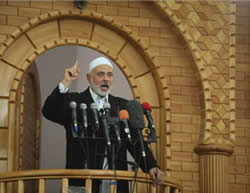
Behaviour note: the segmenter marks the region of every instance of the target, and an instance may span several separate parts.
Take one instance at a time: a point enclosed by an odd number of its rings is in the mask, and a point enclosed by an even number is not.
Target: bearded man
[[[122,98],[113,96],[110,93],[112,87],[114,72],[112,63],[106,57],[99,57],[90,62],[89,66],[89,70],[87,74],[87,78],[89,86],[86,90],[80,93],[70,93],[69,89],[73,81],[78,79],[80,73],[77,60],[72,67],[65,69],[64,74],[64,78],[47,98],[42,109],[43,115],[48,119],[59,124],[63,125],[66,130],[66,138],[67,142],[66,153],[66,169],[107,169],[105,164],[107,148],[103,126],[101,124],[99,129],[93,128],[95,124],[95,119],[91,110],[91,104],[96,104],[97,112],[101,111],[107,101],[110,105],[110,116],[115,117],[119,116],[119,112],[124,109],[128,101]],[[164,181],[165,175],[159,168],[155,159],[154,158],[152,153],[147,146],[145,147],[146,151],[146,163],[143,163],[138,155],[141,150],[139,142],[136,140],[134,144],[128,142],[128,140],[123,140],[115,156],[115,165],[117,170],[128,170],[127,163],[127,150],[129,151],[143,170],[143,171],[148,172],[156,184],[160,184]],[[71,101],[75,101],[78,104],[85,103],[87,106],[88,124],[87,133],[84,138],[81,139],[73,137],[72,132],[72,110],[69,105]],[[117,193],[129,193],[128,183],[125,181],[117,181]],[[84,187],[84,182],[80,179],[70,179],[69,184],[72,191],[77,186]],[[94,180],[91,192],[94,193],[98,193],[103,192],[103,188],[99,188],[102,182],[99,180]],[[126,134],[125,131],[121,130],[121,138],[126,138]],[[93,135],[93,130],[96,130],[96,137],[89,140]],[[102,138],[105,140],[98,140]],[[108,169],[113,169],[109,167]]]

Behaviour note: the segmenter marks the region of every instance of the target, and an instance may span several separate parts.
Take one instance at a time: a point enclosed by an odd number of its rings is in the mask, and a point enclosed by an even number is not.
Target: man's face
[[[105,96],[110,93],[111,89],[112,89],[113,77],[113,68],[109,66],[104,64],[105,65],[100,65],[93,69],[90,74],[87,75],[88,81],[92,89],[96,94],[101,96]]]

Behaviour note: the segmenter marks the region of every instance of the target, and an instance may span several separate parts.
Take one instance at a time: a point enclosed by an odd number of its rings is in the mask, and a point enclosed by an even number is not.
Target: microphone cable
[[[88,158],[89,154],[88,156],[88,150],[87,152],[83,145],[81,140],[79,141],[80,145],[80,146],[82,150],[83,154],[87,155],[86,156],[86,160],[83,161],[86,162],[87,162],[87,163],[84,163],[84,169],[87,165],[87,169],[88,168]],[[89,146],[88,145],[88,141],[86,145],[87,146],[87,150]]]
[[[144,138],[142,134],[142,131],[139,129],[137,129],[140,141],[139,139],[140,144],[141,142],[142,156],[140,157],[141,159],[142,157],[144,166],[146,178],[146,185],[147,193],[149,193],[149,189],[148,178],[149,169],[148,171],[146,156],[145,145],[144,147],[145,143]]]
[[[139,154],[140,156],[138,160],[138,162],[136,166],[138,167],[135,168],[134,175],[134,182],[133,180],[134,183],[132,189],[132,193],[134,193],[136,187],[136,193],[138,193],[137,179],[139,168],[139,166],[141,162],[142,157],[141,154]],[[134,140],[134,144],[135,146],[137,142],[138,144],[138,140],[136,140],[138,139]],[[134,147],[134,155],[136,155],[136,150]]]
[[[116,159],[116,157],[120,148],[120,147],[117,148],[117,152],[115,151],[115,147],[113,143],[112,150],[112,154],[115,154],[113,155],[112,156],[113,161],[112,159],[113,164],[111,164],[115,167],[113,168],[114,172],[114,179],[113,183],[111,179],[110,186],[114,185],[117,186],[113,189],[113,193],[118,192],[116,191],[118,187],[117,176],[117,172],[115,163]]]
[[[157,136],[156,139],[156,143],[155,141],[156,147],[156,163],[158,163],[159,159],[158,149]],[[160,185],[156,184],[156,193],[158,193],[158,186]],[[156,173],[156,179],[158,176],[158,172],[159,168],[157,168]],[[151,143],[149,146],[150,151],[153,152],[152,149]]]
[[[116,185],[116,190],[118,188],[117,173],[116,166],[114,169],[114,182],[111,182],[111,185]],[[120,151],[122,145],[118,145],[117,148],[117,150],[111,153],[115,153],[114,156],[115,154],[114,158],[114,162],[117,160],[119,160],[117,156],[118,156],[118,152]],[[113,193],[115,193],[115,187],[113,190]]]
[[[116,185],[117,187],[117,171],[115,165],[116,164],[113,164],[116,159],[116,157],[117,153],[114,152],[116,151],[112,149],[116,148],[112,145],[110,146],[112,146],[111,159],[110,156],[109,154],[111,154],[107,152],[107,155],[105,152],[104,156],[104,160],[106,156],[107,160],[112,160],[111,161],[111,166],[113,167],[109,168],[114,171],[114,180],[110,179],[109,186],[110,189],[112,185]],[[107,161],[103,167],[104,168],[106,168],[109,164],[110,166],[109,161]],[[115,193],[115,187],[113,190],[113,193]]]
[[[136,186],[136,193],[138,192],[137,180],[138,170],[139,172],[139,167],[136,167],[134,173],[134,182],[133,180],[134,183],[132,189],[132,193],[134,193],[135,189]],[[141,156],[140,155],[139,162],[140,163]]]
[[[146,183],[147,193],[149,193],[149,189],[148,176],[149,171],[147,165],[146,158],[146,154],[143,158],[145,171],[147,172],[145,172],[146,176]],[[144,145],[144,144],[143,143],[143,145]]]
[[[130,119],[129,119],[131,127],[132,128],[136,130],[137,130],[137,136],[139,137],[139,141],[137,141],[138,145],[137,143],[136,146],[139,145],[142,154],[140,158],[140,162],[138,163],[141,163],[141,158],[143,161],[144,166],[144,171],[147,172],[148,172],[146,159],[145,142],[142,134],[142,130],[145,128],[144,115],[143,109],[141,103],[140,103],[136,100],[130,100],[132,101],[128,101],[126,105],[126,108],[129,114]],[[147,179],[148,177],[146,173],[147,193],[149,193],[149,187],[147,181],[148,181]],[[136,172],[135,174],[137,175]]]

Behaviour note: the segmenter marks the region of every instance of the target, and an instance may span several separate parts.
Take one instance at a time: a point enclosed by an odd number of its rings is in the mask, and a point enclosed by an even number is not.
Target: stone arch
[[[120,68],[127,78],[132,90],[134,97],[142,102],[146,99],[152,106],[155,110],[156,124],[161,129],[159,134],[161,146],[167,147],[167,151],[163,147],[161,155],[163,155],[160,160],[161,165],[164,165],[164,157],[170,157],[169,140],[165,140],[165,131],[166,123],[170,121],[169,110],[170,112],[170,100],[168,88],[164,75],[160,72],[160,66],[155,57],[150,54],[148,47],[144,45],[140,38],[135,35],[131,30],[126,27],[115,22],[113,19],[94,12],[70,11],[56,11],[42,15],[31,20],[18,28],[4,43],[0,48],[1,63],[11,68],[10,77],[5,88],[4,92],[9,98],[9,120],[8,124],[9,134],[9,139],[13,139],[15,126],[14,123],[15,118],[16,98],[18,87],[21,79],[28,68],[35,59],[44,52],[55,47],[65,45],[82,45],[96,50],[111,58]],[[14,164],[12,160],[15,147],[10,143],[13,140],[9,140],[9,154],[8,170],[12,170]],[[143,88],[145,85],[152,90],[149,92],[144,92],[148,90]],[[115,44],[108,39],[115,37]],[[108,36],[107,40],[102,37],[103,33]],[[131,57],[137,66],[131,64]],[[168,164],[162,168],[168,170]],[[73,25],[74,31],[70,31]],[[18,53],[14,52],[19,49]],[[84,30],[81,26],[85,26]]]
[[[201,138],[200,140],[202,144],[206,144],[209,139],[210,139],[211,133],[212,117],[211,96],[211,90],[209,85],[207,76],[205,72],[205,68],[201,60],[201,56],[198,48],[191,37],[186,28],[183,24],[177,17],[165,1],[160,1],[155,3],[158,8],[166,15],[167,15],[186,42],[189,48],[192,55],[201,80],[201,84],[203,88],[204,106],[204,113],[203,115],[204,123],[203,127],[201,131]]]

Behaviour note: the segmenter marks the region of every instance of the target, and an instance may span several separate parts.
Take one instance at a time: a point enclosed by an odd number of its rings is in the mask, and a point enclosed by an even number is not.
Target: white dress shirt
[[[96,104],[98,111],[103,108],[105,102],[108,102],[108,95],[102,97],[98,95],[89,87],[89,90],[93,100]]]

